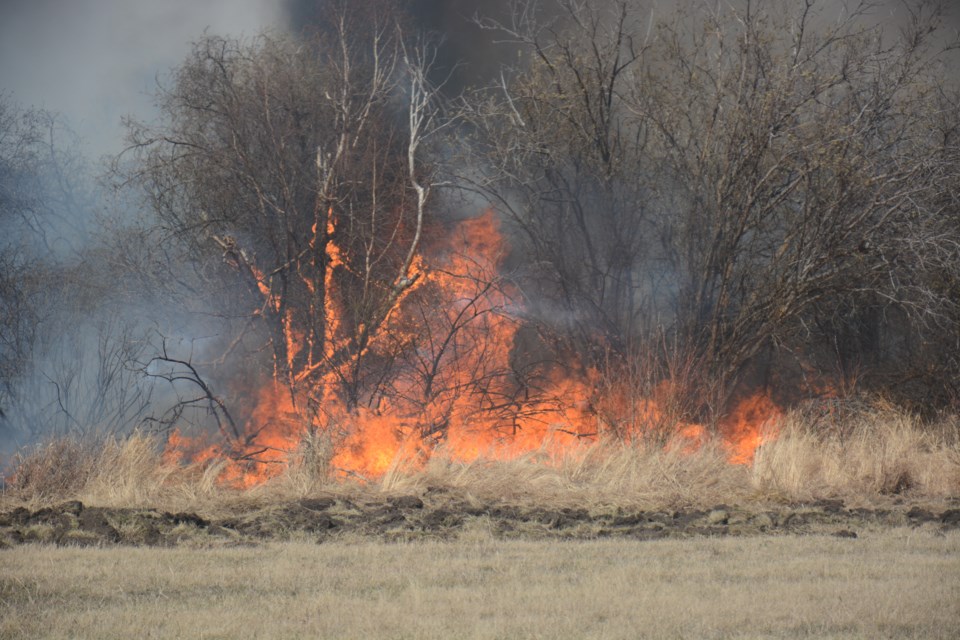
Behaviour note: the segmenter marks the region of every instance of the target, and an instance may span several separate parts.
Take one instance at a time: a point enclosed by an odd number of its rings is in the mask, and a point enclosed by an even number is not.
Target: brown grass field
[[[943,534],[899,528],[866,533],[856,540],[819,536],[636,541],[613,540],[578,542],[502,541],[481,525],[463,532],[457,541],[392,544],[363,540],[321,545],[298,541],[235,548],[62,548],[30,545],[0,552],[0,638],[300,638],[944,638],[960,637],[960,531]]]
[[[385,477],[372,482],[333,480],[308,449],[294,452],[287,470],[268,482],[242,491],[217,481],[223,465],[173,465],[161,456],[159,442],[152,436],[51,441],[21,455],[0,497],[0,638],[67,637],[606,638],[960,638],[960,418],[925,424],[903,413],[882,406],[824,427],[801,414],[787,415],[776,439],[763,444],[751,465],[730,464],[721,446],[708,444],[693,452],[661,443],[595,444],[557,460],[534,454],[515,459],[460,462],[438,453],[423,467],[399,459]]]

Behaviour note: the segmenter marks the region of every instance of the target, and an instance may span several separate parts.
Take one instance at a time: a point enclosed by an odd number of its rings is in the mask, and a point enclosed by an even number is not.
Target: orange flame
[[[626,440],[643,437],[646,432],[668,423],[686,451],[693,451],[707,440],[707,430],[703,425],[672,420],[657,397],[670,395],[669,380],[650,398],[641,398],[625,383],[604,386],[601,398],[598,372],[580,367],[541,367],[535,389],[524,388],[513,374],[513,358],[520,325],[516,319],[518,292],[499,276],[506,249],[496,215],[491,211],[461,222],[446,244],[429,248],[431,260],[418,255],[407,276],[408,285],[387,312],[380,330],[364,349],[385,358],[398,345],[413,345],[414,360],[390,384],[390,390],[373,405],[346,410],[333,391],[336,380],[333,372],[324,379],[316,401],[323,411],[304,417],[288,388],[276,381],[261,390],[242,443],[214,444],[173,431],[166,452],[170,460],[202,462],[228,457],[221,481],[232,486],[249,487],[281,473],[308,429],[325,434],[334,448],[330,468],[342,476],[381,477],[399,460],[422,464],[441,442],[447,456],[467,462],[483,456],[510,458],[536,451],[556,457],[580,443],[611,435]],[[758,394],[742,399],[719,424],[719,432],[732,464],[749,464],[762,439],[764,426],[780,416],[780,410],[766,394]],[[326,327],[324,355],[329,361],[347,342],[335,270],[347,267],[342,249],[332,240],[337,222],[332,210],[327,215],[326,268],[324,272]],[[284,324],[289,367],[304,346],[289,317]],[[263,275],[257,272],[259,286],[268,304],[278,305]],[[303,380],[304,372],[292,372],[295,379]],[[318,363],[306,363],[312,371]]]
[[[741,400],[733,410],[721,423],[721,432],[732,463],[747,464],[752,463],[755,452],[763,442],[765,433],[782,415],[782,411],[766,394],[758,393]]]

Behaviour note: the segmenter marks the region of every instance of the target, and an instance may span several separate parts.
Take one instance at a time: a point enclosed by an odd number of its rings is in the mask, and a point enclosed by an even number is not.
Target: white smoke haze
[[[174,317],[145,292],[131,299],[126,291],[126,256],[109,256],[113,237],[135,227],[139,211],[134,201],[111,203],[94,178],[106,168],[94,160],[115,155],[123,149],[125,132],[122,121],[127,116],[149,123],[156,115],[151,96],[158,83],[187,56],[193,43],[207,32],[249,36],[283,26],[283,4],[272,0],[9,0],[0,3],[0,98],[20,113],[41,108],[53,117],[45,139],[34,145],[43,158],[30,185],[37,200],[37,237],[27,234],[14,224],[18,214],[0,220],[0,234],[51,283],[32,299],[38,304],[37,339],[29,366],[22,373],[13,396],[0,405],[0,474],[7,456],[33,439],[77,429],[123,427],[152,400],[158,405],[165,403],[153,386],[138,381],[140,374],[131,368],[130,356],[143,350],[143,339],[154,331],[175,332],[177,341],[211,334],[191,313]]]
[[[128,114],[147,120],[152,112],[151,92],[157,79],[176,65],[187,55],[190,45],[207,30],[213,33],[253,35],[264,29],[279,26],[283,16],[281,3],[271,0],[7,0],[0,4],[0,89],[10,93],[18,103],[64,114],[70,127],[82,137],[87,154],[95,157],[120,151],[123,138],[121,119]]]

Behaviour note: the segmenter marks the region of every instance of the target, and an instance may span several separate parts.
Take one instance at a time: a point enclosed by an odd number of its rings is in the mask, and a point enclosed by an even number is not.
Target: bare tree
[[[39,161],[37,148],[42,140],[40,121],[42,114],[17,110],[7,96],[0,96],[0,224],[11,239],[0,245],[0,390],[0,409],[8,403],[12,383],[20,372],[27,357],[34,338],[36,322],[33,299],[37,288],[31,285],[31,261],[20,246],[24,228],[31,229],[36,220],[36,211],[39,206],[39,194],[32,188],[36,181]]]
[[[63,168],[58,163],[63,160],[56,141],[58,134],[65,133],[54,115],[43,110],[18,108],[11,96],[0,94],[0,246],[0,411],[12,401],[13,387],[26,369],[39,334],[40,321],[45,301],[52,296],[51,258],[54,251],[50,244],[50,227],[56,214],[51,200],[50,175]]]
[[[88,223],[93,221],[97,195],[89,167],[79,151],[79,141],[57,115],[42,110],[18,108],[9,96],[0,99],[0,332],[0,404],[6,437],[19,441],[69,432],[118,431],[131,427],[149,401],[149,392],[137,384],[137,375],[129,368],[142,346],[131,327],[115,314],[101,313],[116,282],[105,277],[104,257]]]
[[[958,281],[958,248],[956,126],[959,121],[956,94],[943,67],[942,2],[904,3],[910,18],[898,34],[870,24],[871,2],[851,3],[827,20],[828,3],[729,3],[709,7],[684,3],[664,17],[638,1],[549,2],[553,10],[541,13],[539,3],[519,1],[509,21],[479,21],[527,56],[472,106],[477,171],[463,177],[471,187],[493,198],[517,230],[528,256],[526,289],[543,325],[591,362],[610,352],[629,355],[637,344],[678,344],[662,351],[688,354],[716,391],[697,390],[705,405],[719,411],[750,365],[769,355],[771,349],[802,351],[811,341],[829,341],[830,325],[822,320],[851,305],[876,321],[895,312],[904,316],[898,331],[920,331],[925,323],[956,333],[955,297],[947,291]]]
[[[217,274],[213,281],[233,282],[254,321],[268,336],[275,374],[308,418],[326,409],[332,397],[348,408],[372,401],[370,384],[392,355],[377,342],[385,322],[421,277],[419,255],[435,184],[424,156],[434,134],[442,127],[435,92],[425,79],[432,55],[430,45],[409,35],[390,4],[333,2],[327,8],[323,28],[304,40],[266,34],[250,41],[209,36],[200,41],[174,76],[173,84],[157,93],[164,119],[158,126],[130,125],[134,165],[126,177],[145,187],[150,205],[169,237],[190,247],[191,258]]]

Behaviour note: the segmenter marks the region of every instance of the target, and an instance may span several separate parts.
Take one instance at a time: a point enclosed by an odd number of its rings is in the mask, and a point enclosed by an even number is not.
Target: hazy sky
[[[155,86],[155,77],[182,62],[190,46],[208,27],[212,33],[251,34],[284,21],[281,0],[0,0],[0,88],[22,105],[41,107],[64,114],[70,126],[84,138],[86,152],[96,155],[119,151],[122,144],[121,116],[132,114],[149,117],[152,101],[148,94]]]

